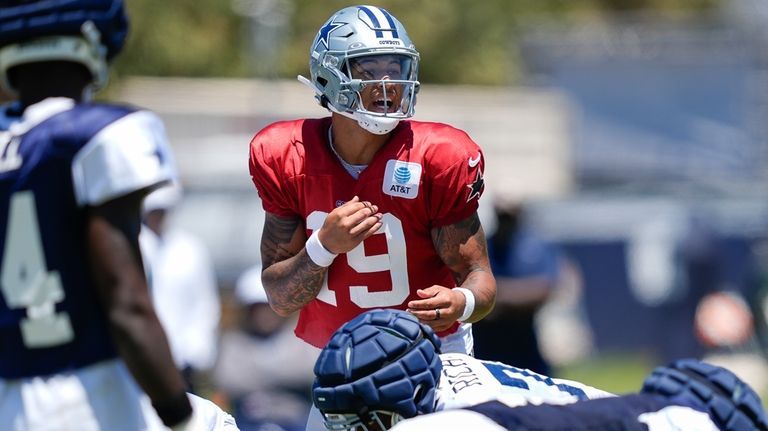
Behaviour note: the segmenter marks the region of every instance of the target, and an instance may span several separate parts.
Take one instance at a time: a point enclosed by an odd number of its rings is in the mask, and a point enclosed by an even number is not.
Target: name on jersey
[[[382,187],[382,191],[386,194],[395,197],[399,197],[409,199],[415,199],[418,195],[419,187],[422,171],[422,166],[416,163],[397,160],[388,160],[386,167]]]
[[[472,386],[482,385],[479,377],[463,359],[455,358],[442,358],[443,370],[442,372],[444,380],[447,381],[450,388],[455,393]]]

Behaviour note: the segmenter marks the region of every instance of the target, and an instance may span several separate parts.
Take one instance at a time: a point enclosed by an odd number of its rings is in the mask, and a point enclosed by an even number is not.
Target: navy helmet
[[[128,31],[128,21],[122,0],[0,0],[0,82],[8,91],[15,92],[12,83],[8,82],[8,70],[16,66],[29,63],[47,61],[70,61],[82,64],[89,70],[93,78],[93,86],[96,90],[106,84],[108,71],[107,63],[117,55],[123,47]]]
[[[657,368],[645,379],[641,392],[663,396],[684,405],[691,405],[707,413],[721,431],[768,431],[768,418],[759,395],[750,386],[731,371],[723,367],[690,358],[677,360],[666,366]]]
[[[429,326],[422,324],[412,314],[399,310],[371,310],[358,316],[337,330],[319,356],[314,369],[316,377],[312,392],[313,401],[322,414],[327,428],[333,430],[367,430],[367,424],[375,423],[380,428],[387,429],[402,419],[433,412],[436,404],[435,395],[442,368],[440,357],[440,340]]]

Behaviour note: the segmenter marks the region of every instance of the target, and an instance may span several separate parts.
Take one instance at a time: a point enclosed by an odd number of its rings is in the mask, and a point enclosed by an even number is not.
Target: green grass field
[[[583,361],[553,370],[556,377],[578,381],[614,393],[621,393],[634,392],[639,390],[644,379],[656,365],[653,359],[639,355],[631,355],[612,354],[593,357]]]
[[[658,365],[658,361],[649,355],[635,354],[606,354],[592,357],[570,365],[554,369],[552,374],[557,377],[578,381],[610,392],[619,394],[638,391],[641,387],[643,381],[648,374]],[[768,409],[768,387],[755,388],[761,397],[764,405]]]

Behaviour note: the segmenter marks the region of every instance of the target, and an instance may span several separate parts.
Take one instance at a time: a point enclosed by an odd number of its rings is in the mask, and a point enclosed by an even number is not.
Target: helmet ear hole
[[[324,108],[328,109],[329,101],[329,100],[326,95],[322,95],[320,98],[320,105]]]
[[[419,400],[423,398],[425,392],[425,388],[423,384],[418,384],[414,391],[414,398],[415,400]]]
[[[414,391],[413,399],[415,402],[420,413],[421,412],[429,412],[433,406],[429,405],[434,402],[434,393],[430,393],[430,388],[423,384],[419,384]]]

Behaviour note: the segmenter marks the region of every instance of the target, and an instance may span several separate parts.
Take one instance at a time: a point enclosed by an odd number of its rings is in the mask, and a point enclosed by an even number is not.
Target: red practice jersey
[[[375,204],[383,215],[381,229],[350,252],[338,256],[329,268],[324,284],[318,296],[301,310],[295,334],[312,345],[322,348],[336,329],[360,313],[373,308],[393,308],[406,310],[408,301],[417,299],[416,290],[437,284],[448,287],[457,286],[451,272],[436,252],[430,234],[432,228],[453,224],[472,215],[478,209],[478,199],[482,193],[484,161],[481,149],[465,132],[444,124],[412,121],[402,121],[393,132],[388,143],[379,150],[369,165],[356,180],[346,171],[330,148],[327,137],[331,118],[279,122],[268,126],[253,138],[250,148],[250,172],[266,211],[281,217],[300,217],[305,223],[307,236],[320,227],[329,212],[356,196]],[[457,322],[440,336],[455,332],[458,326]]]

